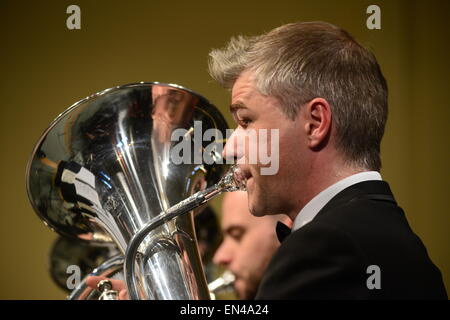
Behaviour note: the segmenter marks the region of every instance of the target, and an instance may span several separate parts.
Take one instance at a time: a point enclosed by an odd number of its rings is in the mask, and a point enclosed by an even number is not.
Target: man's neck
[[[292,230],[296,230],[302,227],[313,220],[318,213],[336,196],[349,187],[362,182],[369,181],[376,181],[382,179],[380,173],[375,171],[366,171],[353,174],[331,185],[319,193],[308,202],[300,211],[295,219]]]
[[[369,170],[361,168],[356,168],[346,165],[342,165],[340,166],[324,166],[322,170],[311,170],[309,175],[299,185],[301,186],[301,190],[298,194],[297,203],[289,213],[288,216],[294,221],[296,217],[304,206],[314,198],[318,194],[332,185],[352,175]]]

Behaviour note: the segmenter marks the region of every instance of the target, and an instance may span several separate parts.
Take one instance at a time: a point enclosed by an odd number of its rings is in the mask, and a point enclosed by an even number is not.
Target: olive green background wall
[[[338,25],[350,31],[358,40],[373,49],[378,58],[390,87],[390,113],[383,145],[383,178],[390,182],[397,199],[406,211],[412,227],[423,240],[434,262],[439,266],[450,290],[449,223],[449,133],[448,129],[450,88],[448,78],[449,69],[448,54],[450,36],[448,23],[450,12],[449,1],[324,1],[320,0],[270,1],[161,1],[157,0],[141,1],[0,1],[0,148],[1,213],[0,218],[0,299],[62,299],[66,295],[51,282],[47,269],[48,250],[55,237],[36,217],[28,202],[25,189],[25,167],[32,148],[42,132],[59,113],[76,101],[90,94],[115,85],[141,81],[160,81],[180,84],[201,93],[227,113],[230,94],[211,81],[207,73],[207,56],[210,48],[223,46],[230,36],[238,34],[258,34],[285,23],[297,21],[324,20]],[[366,25],[366,9],[371,3],[381,6],[381,30],[367,30]],[[66,9],[72,3],[81,7],[81,30],[70,31],[66,27]]]

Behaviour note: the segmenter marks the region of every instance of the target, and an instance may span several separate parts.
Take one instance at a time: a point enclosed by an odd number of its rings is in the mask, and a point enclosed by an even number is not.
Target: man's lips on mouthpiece
[[[239,179],[245,183],[245,187],[246,191],[248,191],[247,188],[249,182],[253,177],[250,171],[250,168],[242,166],[239,166],[239,174],[240,178]]]
[[[248,179],[252,177],[252,175],[249,168],[247,168],[243,166],[239,166],[239,169],[242,175],[245,179]]]

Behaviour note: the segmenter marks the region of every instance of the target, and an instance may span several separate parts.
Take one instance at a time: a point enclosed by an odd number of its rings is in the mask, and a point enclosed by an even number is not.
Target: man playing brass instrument
[[[345,31],[328,23],[311,22],[287,24],[260,36],[233,38],[226,48],[210,52],[210,73],[222,86],[231,90],[231,111],[238,126],[227,142],[224,152],[225,157],[236,160],[247,177],[248,207],[253,216],[285,214],[293,221],[292,233],[286,237],[270,262],[256,295],[256,299],[448,299],[440,271],[431,261],[423,244],[410,228],[403,211],[397,204],[389,187],[379,174],[381,167],[380,146],[387,118],[387,84],[374,55],[358,43]],[[267,163],[249,161],[252,157],[251,151],[263,145],[269,145],[265,141],[249,139],[251,132],[264,130],[277,130],[279,139],[277,147],[279,168],[275,174],[261,174]],[[120,297],[126,294],[123,287],[116,286]],[[269,235],[261,233],[261,240]]]
[[[249,210],[256,216],[285,213],[293,220],[293,232],[286,237],[270,263],[257,293],[256,299],[447,299],[440,271],[431,261],[423,244],[410,228],[403,211],[397,204],[388,185],[381,177],[380,146],[387,118],[387,84],[374,55],[355,41],[346,31],[327,23],[312,22],[287,24],[258,37],[234,37],[225,49],[211,51],[210,73],[223,87],[231,89],[231,111],[238,127],[227,142],[224,152],[226,157],[236,159],[246,174]],[[279,130],[279,169],[276,174],[264,175],[260,171],[267,164],[250,162],[252,145],[242,146],[248,139],[250,131]]]

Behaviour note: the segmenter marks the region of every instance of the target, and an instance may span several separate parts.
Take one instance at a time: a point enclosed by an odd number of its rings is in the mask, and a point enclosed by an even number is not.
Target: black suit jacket
[[[290,234],[282,243],[270,263],[257,293],[257,299],[448,299],[439,269],[431,261],[421,240],[412,231],[401,208],[397,206],[387,183],[383,181],[367,181],[353,185],[336,195],[317,215],[310,223]],[[367,268],[373,264],[380,268],[380,289],[369,289],[366,282],[373,284],[374,271]]]

